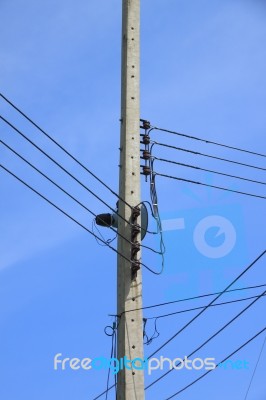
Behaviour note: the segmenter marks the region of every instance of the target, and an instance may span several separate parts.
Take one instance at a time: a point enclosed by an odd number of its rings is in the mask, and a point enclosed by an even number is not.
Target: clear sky
[[[116,312],[116,255],[107,248],[99,246],[91,236],[14,179],[1,170],[0,228],[0,398],[7,400],[90,400],[106,388],[107,371],[53,371],[53,358],[57,352],[66,357],[109,357],[112,341],[104,333],[104,327],[114,322],[108,315]],[[265,154],[266,98],[266,4],[264,0],[141,0],[141,116],[154,125]],[[118,187],[120,93],[121,0],[38,1],[0,0],[0,53],[0,91],[12,101],[116,191]],[[157,189],[162,220],[179,220],[184,228],[165,231],[166,258],[164,275],[155,276],[143,270],[144,306],[222,290],[252,261],[265,249],[265,200],[157,177]],[[265,333],[236,355],[232,359],[250,362],[247,370],[217,370],[177,397],[181,400],[229,399],[243,400],[264,339]],[[173,358],[186,356],[246,306],[248,301],[214,308],[208,311],[157,355]],[[265,299],[260,299],[256,304],[196,355],[200,357],[214,357],[219,362],[265,326]],[[89,194],[1,121],[1,140],[8,144],[76,196],[96,213],[108,212],[107,208]],[[1,114],[60,162],[114,208],[117,199],[81,169],[0,98]],[[92,216],[61,193],[1,145],[1,163],[25,180],[88,227],[92,226]],[[157,146],[154,150],[155,156],[265,182],[265,171],[193,155]],[[155,171],[264,196],[266,189],[261,185],[157,161]],[[265,168],[265,158],[190,140],[154,130],[151,138],[161,142]],[[164,400],[200,375],[201,371],[174,372],[146,392],[146,399]],[[158,320],[160,336],[145,348],[145,355],[149,355],[195,315],[195,311]],[[265,400],[266,347],[264,348],[247,400]],[[234,288],[266,283],[265,257],[235,284]],[[145,311],[144,316],[149,317],[207,304],[208,298]],[[220,301],[252,296],[263,292],[263,288],[223,295]],[[156,270],[160,268],[160,259],[146,250],[142,253],[144,262]],[[148,182],[142,181],[142,200],[149,200]],[[159,248],[159,239],[148,236],[144,243]],[[153,320],[147,323],[147,335],[153,335]],[[161,374],[156,372],[145,380],[150,382]],[[112,237],[112,231],[102,230],[106,238]],[[222,251],[214,258],[211,254],[213,249]],[[218,225],[221,219],[228,222],[225,227]],[[228,240],[230,250],[222,252]],[[109,400],[115,399],[114,392],[109,392]]]

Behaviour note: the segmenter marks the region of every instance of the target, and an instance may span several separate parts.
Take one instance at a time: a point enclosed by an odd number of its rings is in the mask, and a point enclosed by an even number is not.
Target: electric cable
[[[97,400],[106,394],[107,390],[104,391],[92,399],[93,400]],[[114,388],[115,388],[115,384],[113,384],[113,385],[109,387],[108,392]]]
[[[43,173],[36,167],[17,152],[12,148],[0,139],[0,144],[2,144],[31,167],[40,174],[48,180],[67,195],[70,197],[81,206],[92,214],[94,217],[98,216],[90,210],[83,204],[76,199],[62,188],[46,175]],[[83,187],[115,213],[117,212],[103,200],[99,196],[93,192],[73,175],[63,167],[56,161],[45,152],[36,145],[32,144],[36,147],[58,166],[73,179],[79,183]],[[132,245],[132,242],[119,233],[111,226],[109,228],[113,231],[119,236]],[[157,254],[161,254],[162,253],[155,250],[148,246],[141,244],[141,246]],[[117,215],[132,226],[133,225],[120,215],[118,213]],[[20,132],[27,141],[28,139],[24,134]],[[19,132],[16,128],[12,126],[15,130]]]
[[[167,317],[179,314],[193,311],[205,308],[207,306],[199,306],[201,307],[196,307],[188,309],[182,310],[177,311],[169,313],[156,316],[148,317],[146,317],[147,320],[151,320],[156,319],[156,320]],[[236,303],[239,302],[246,301],[252,299],[260,297],[258,296],[252,296],[248,297],[239,299],[231,300],[230,301],[213,304],[209,307],[214,307],[219,306]]]
[[[164,241],[163,234],[161,219],[158,204],[158,199],[156,185],[155,178],[153,174],[153,162],[150,158],[149,161],[149,166],[151,171],[150,178],[150,192],[151,204],[150,206],[153,218],[154,218],[157,224],[157,231],[160,235],[160,248],[162,259],[162,265],[160,273],[163,273],[164,269],[164,256],[166,249]]]
[[[258,367],[258,365],[262,355],[266,341],[266,336],[262,344],[262,345],[257,361],[253,372],[252,375],[244,400],[248,400],[247,399],[253,380],[255,375]]]
[[[151,127],[155,130],[161,131],[177,135],[183,137],[203,142],[209,144],[211,144],[227,148],[255,155],[263,157],[266,157],[266,155],[261,153],[255,152],[237,147],[232,146],[225,144],[220,143],[208,140],[182,133],[165,129],[157,127],[153,126],[155,127]]]
[[[260,296],[256,296],[256,297],[255,301],[251,303],[235,317],[225,325],[218,331],[200,346],[191,353],[188,357],[190,357],[195,353],[198,351],[209,341],[216,336],[230,324],[250,307],[260,298],[265,295],[265,290]],[[242,274],[246,272],[256,262],[265,254],[265,250],[257,259],[253,261],[253,263],[249,265],[245,271],[244,270]],[[252,288],[261,287],[261,285],[258,285],[257,286],[245,288],[235,289],[229,290],[231,291],[242,290]],[[101,397],[107,392],[105,391],[104,391],[92,400],[97,400]],[[149,359],[161,349],[157,349],[156,353],[151,354],[148,358]],[[150,386],[151,386],[157,382],[158,381],[154,382],[150,385],[145,388],[146,391]],[[195,298],[191,298],[187,299],[181,299],[181,301],[184,301],[193,299]],[[218,293],[212,293],[214,294],[202,295],[205,296],[209,296],[214,295]],[[115,386],[114,384],[113,386],[109,388],[109,390],[113,389]],[[222,294],[224,292],[219,292],[218,294]],[[166,373],[167,375],[168,373],[173,370],[171,370]],[[157,331],[158,336],[159,336],[159,332]],[[128,310],[131,311],[136,311],[134,310]],[[159,380],[162,379],[163,375]],[[110,315],[113,316],[117,316],[115,315]]]
[[[165,147],[177,150],[184,152],[187,152],[196,155],[198,155],[227,162],[256,169],[265,171],[266,169],[266,168],[256,166],[249,164],[244,163],[228,159],[216,156],[187,149],[184,148],[171,145],[155,141],[151,141],[151,143],[156,144],[156,145]]]
[[[18,112],[34,126],[50,140],[66,154],[71,158],[80,166],[85,170],[99,182],[120,200],[130,208],[134,208],[122,198],[115,192],[105,183],[98,177],[88,168],[75,157],[50,135],[46,132],[30,118],[8,99],[2,94],[0,92],[0,96],[13,108]]]
[[[54,207],[59,211],[78,225],[93,236],[97,238],[100,242],[105,243],[100,237],[96,235],[88,228],[65,211],[50,200],[35,189],[26,182],[24,181],[11,171],[3,165],[1,163],[0,168],[1,168],[10,175],[17,179],[20,182],[29,189],[31,190],[39,196],[48,203]],[[107,244],[107,246],[126,260],[130,262],[132,262],[130,260],[111,246]]]
[[[197,296],[181,299],[171,301],[157,304],[148,306],[143,306],[145,307],[130,310],[124,311],[124,313],[136,311],[141,310],[150,309],[152,308],[164,306],[181,302],[183,302],[198,299],[212,296],[223,293],[221,292],[215,292],[213,293],[205,294]],[[260,285],[250,286],[241,288],[231,289],[226,291],[225,293],[235,292],[236,291],[240,291],[258,288],[265,287],[266,285],[266,284],[262,284]],[[113,316],[112,313],[111,316]]]
[[[0,168],[1,168],[9,174],[15,178],[25,186],[31,190],[47,202],[54,207],[59,211],[85,230],[93,236],[97,238],[100,242],[105,243],[101,238],[96,235],[88,228],[78,221],[73,217],[43,195],[35,189],[20,178],[4,166],[0,164]],[[107,244],[107,246],[115,252],[126,260],[126,261],[131,262],[128,258],[111,246]]]
[[[202,344],[198,347],[191,353],[187,356],[189,358],[201,349],[207,344],[214,338],[217,336],[242,315],[243,314],[251,307],[261,298],[266,295],[266,291],[263,291],[260,295],[255,298],[250,304],[243,309],[234,317],[228,322],[224,325],[210,337]],[[145,390],[146,390],[164,378],[170,373],[174,370],[172,369],[170,370],[169,370],[154,381],[145,388]],[[178,363],[177,366],[181,364],[182,363]]]
[[[173,164],[194,169],[212,173],[215,174],[224,176],[237,179],[246,181],[258,184],[265,185],[266,185],[266,182],[263,182],[255,180],[242,177],[225,173],[200,167],[183,163],[165,159],[154,156],[151,157],[155,160]]]
[[[215,369],[221,364],[228,360],[229,359],[243,348],[247,346],[248,344],[254,340],[266,330],[266,327],[264,327],[264,328],[251,338],[239,347],[233,352],[232,353],[217,364]],[[197,382],[213,371],[215,370],[213,369],[214,370],[209,370],[198,378],[193,381],[180,390],[169,397],[164,400],[169,400],[178,395],[187,389],[192,386]]]
[[[264,255],[265,255],[266,251],[265,249],[260,255],[256,257],[256,259],[251,262],[231,283],[221,292],[202,310],[198,313],[189,321],[173,335],[158,348],[147,358],[149,359],[154,356],[154,355],[168,344],[174,339],[189,326],[197,319],[217,300],[232,286],[258,262]]]
[[[110,335],[106,333],[106,329],[105,328],[105,332],[107,336],[111,336],[112,340],[111,345],[111,352],[109,365],[107,379],[107,386],[105,400],[108,400],[109,388],[110,377],[111,367],[111,362],[113,361],[113,357],[116,357],[116,343],[116,322],[114,322],[113,325],[113,327],[108,327],[112,329],[112,334]]]
[[[106,400],[108,399],[109,390],[109,386],[110,376],[111,367],[110,364],[108,369],[107,384],[107,389],[105,399]],[[111,360],[113,356],[114,346],[114,335],[112,335],[112,339],[111,352],[110,358]]]
[[[121,253],[115,249],[98,236],[93,233],[93,232],[63,210],[39,192],[24,181],[12,172],[2,165],[0,165],[0,167],[4,169],[4,170],[15,178],[38,195],[45,200],[51,205],[70,219],[84,229],[98,240],[103,243],[127,261],[131,263],[132,263],[132,261]],[[160,274],[159,273],[155,271],[153,271],[150,267],[145,264],[141,262],[140,261],[140,265],[141,265],[152,273],[156,275]]]
[[[107,239],[105,239],[101,232],[96,223],[96,218],[94,218],[92,222],[92,231],[95,232],[95,229],[103,240],[104,240],[105,244],[100,243],[95,237],[95,239],[98,245],[105,247],[107,246],[107,243],[112,243],[117,237],[117,231],[116,234],[113,238]]]
[[[194,184],[217,189],[225,191],[243,195],[253,197],[255,198],[266,199],[266,197],[264,196],[259,195],[251,193],[235,190],[219,186],[215,185],[208,184],[201,182],[173,176],[156,172],[154,172],[154,176],[155,175],[167,178]]]
[[[127,223],[131,225],[129,221],[128,221],[123,217],[121,215],[117,214],[116,210],[114,209],[110,206],[102,199],[90,189],[71,173],[52,157],[42,149],[30,139],[23,133],[8,121],[0,115],[0,119],[1,119],[15,131],[27,141],[37,149],[51,161],[56,165],[74,180],[92,195],[96,198],[107,207],[115,213],[122,219]]]
[[[85,205],[68,192],[53,180],[50,178],[39,169],[30,162],[11,147],[1,140],[0,139],[0,144],[2,144],[28,165],[32,168],[51,183],[70,198],[95,217],[98,216],[92,211]],[[113,227],[109,227],[114,233],[122,238],[131,244],[131,241],[126,238],[122,235],[117,232]],[[107,242],[110,244],[115,238],[109,241],[105,241],[102,236],[100,232],[99,232],[105,244],[103,245],[107,245]],[[99,241],[96,238],[97,242]]]

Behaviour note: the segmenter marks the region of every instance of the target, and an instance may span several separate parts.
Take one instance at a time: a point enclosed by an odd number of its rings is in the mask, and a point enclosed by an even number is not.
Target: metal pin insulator
[[[132,244],[132,247],[131,254],[133,260],[137,254],[140,250],[140,243],[136,242],[137,243]]]
[[[147,176],[151,174],[151,169],[147,166],[143,166],[143,174]]]
[[[143,159],[145,160],[149,160],[151,156],[150,152],[147,150],[143,150]]]
[[[150,139],[149,135],[145,134],[142,139],[142,142],[147,145],[150,144]]]

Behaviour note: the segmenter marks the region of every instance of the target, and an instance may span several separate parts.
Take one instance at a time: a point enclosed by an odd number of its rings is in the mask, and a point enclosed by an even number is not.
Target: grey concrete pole
[[[139,134],[140,104],[140,0],[123,0],[122,54],[122,82],[121,107],[120,167],[119,186],[119,193],[122,198],[133,207],[137,206],[140,202],[140,138]],[[138,270],[136,277],[132,279],[131,264],[118,255],[117,300],[117,314],[122,315],[118,322],[118,337],[117,350],[119,359],[125,357],[131,361],[136,358],[143,358],[143,325],[142,310],[131,312],[126,311],[142,307],[142,281],[141,270]],[[134,369],[129,363],[118,373],[117,400],[144,400],[144,371]],[[131,245],[119,236],[118,243],[118,251],[131,260]],[[119,217],[118,232],[125,237],[131,240],[131,227]],[[131,219],[131,208],[119,200],[119,214],[127,220]],[[136,238],[140,243],[140,233]],[[140,259],[140,251],[136,257]],[[140,216],[137,221],[140,225]]]

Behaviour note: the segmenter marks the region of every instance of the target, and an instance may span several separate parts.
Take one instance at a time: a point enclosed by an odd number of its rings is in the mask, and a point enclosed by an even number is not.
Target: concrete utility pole
[[[123,0],[122,55],[122,85],[121,108],[120,166],[119,189],[119,196],[133,207],[137,206],[140,202],[140,92],[140,0]],[[132,276],[132,266],[130,262],[118,255],[117,298],[117,313],[122,317],[118,321],[118,341],[117,345],[118,359],[125,357],[129,360],[137,358],[143,359],[143,325],[142,310],[127,313],[126,311],[142,307],[142,285],[141,268]],[[125,368],[118,373],[118,383],[117,392],[118,400],[144,400],[144,370],[129,369]],[[118,251],[129,259],[140,259],[140,251],[132,258],[132,245],[118,236]],[[119,217],[118,228],[118,233],[131,240],[131,226]],[[131,208],[119,200],[119,214],[127,220],[131,220],[132,212]],[[141,234],[137,234],[136,238],[139,243]],[[137,219],[137,223],[140,224],[140,215]]]

